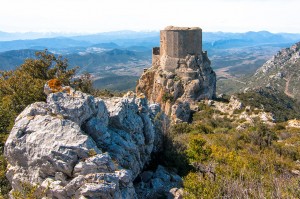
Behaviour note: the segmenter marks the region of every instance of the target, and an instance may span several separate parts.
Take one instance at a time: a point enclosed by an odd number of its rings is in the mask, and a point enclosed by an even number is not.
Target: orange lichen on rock
[[[62,82],[61,84],[60,80],[56,79],[52,79],[48,81],[48,85],[54,94],[56,92],[61,92],[62,90]]]
[[[49,80],[45,85],[44,88],[44,92],[47,96],[48,95],[52,93],[62,92],[72,95],[74,94],[75,90],[69,86],[63,86],[63,85],[59,79],[53,79]]]

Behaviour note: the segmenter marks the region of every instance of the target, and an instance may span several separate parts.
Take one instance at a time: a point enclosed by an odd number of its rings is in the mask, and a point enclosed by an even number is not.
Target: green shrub
[[[210,126],[202,123],[197,123],[199,124],[195,124],[193,127],[193,132],[200,133],[209,134],[214,133],[214,129]]]
[[[210,179],[203,179],[201,175],[199,175],[199,173],[190,172],[184,179],[184,188],[185,192],[184,194],[184,198],[190,199],[209,198],[217,198],[220,192],[220,188],[215,182]]]
[[[185,139],[180,139],[185,135],[181,135],[183,134],[179,135],[179,141],[178,141],[173,138],[166,136],[164,137],[163,150],[163,155],[159,154],[158,161],[158,162],[168,167],[171,167],[177,169],[179,175],[183,176],[187,175],[192,168],[189,164],[188,158],[185,153],[186,147]]]
[[[195,162],[202,162],[207,161],[212,153],[212,152],[211,148],[205,145],[206,143],[206,141],[204,139],[200,138],[193,138],[189,143],[186,152],[188,158],[190,163]]]
[[[88,152],[89,157],[93,157],[93,156],[97,155],[97,153],[94,149],[90,149]]]
[[[260,146],[260,150],[261,149],[265,147],[271,146],[273,141],[278,139],[277,135],[272,131],[265,125],[261,123],[258,123],[255,130],[250,132],[249,136],[252,141],[252,143],[257,145]]]
[[[189,133],[192,129],[192,128],[188,123],[184,122],[182,123],[175,124],[170,127],[170,132],[171,136],[174,136],[175,135]]]

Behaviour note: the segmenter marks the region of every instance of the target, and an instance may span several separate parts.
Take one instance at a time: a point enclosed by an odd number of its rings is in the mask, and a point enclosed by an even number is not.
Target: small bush
[[[181,134],[189,133],[192,129],[190,125],[188,123],[184,122],[182,123],[180,123],[172,125],[170,129],[170,132],[172,136],[176,135]]]
[[[46,189],[42,189],[37,185],[30,185],[32,184],[25,182],[21,182],[22,190],[14,190],[12,193],[12,197],[13,195],[14,199],[40,199],[46,196]]]
[[[94,149],[90,149],[88,152],[89,157],[93,157],[93,156],[97,155],[97,153]]]
[[[214,133],[214,129],[210,126],[202,123],[198,124],[197,124],[193,126],[193,132],[208,134]]]
[[[212,153],[212,151],[210,147],[206,146],[206,142],[204,139],[200,138],[194,138],[189,142],[188,146],[188,150],[187,148],[186,153],[190,163],[195,162],[202,162],[207,161],[210,157]]]
[[[165,102],[169,101],[172,102],[174,101],[174,96],[170,93],[164,93],[162,97],[162,101]]]

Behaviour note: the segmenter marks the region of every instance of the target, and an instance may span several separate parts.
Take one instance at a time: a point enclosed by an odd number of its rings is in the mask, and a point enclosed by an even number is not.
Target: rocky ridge
[[[161,132],[156,130],[160,128],[152,122],[158,109],[157,104],[149,107],[146,98],[129,97],[106,99],[97,98],[78,91],[71,92],[64,92],[50,93],[47,98],[47,102],[37,102],[27,107],[17,118],[5,146],[5,155],[8,161],[8,169],[7,176],[13,188],[12,192],[22,190],[24,183],[28,183],[38,186],[40,191],[45,194],[46,198],[108,198],[140,198],[145,195],[168,194],[171,188],[180,188],[182,178],[160,166],[150,175],[134,184],[134,180],[143,176],[143,169],[150,160],[151,153],[160,149],[160,144],[158,137]],[[173,198],[171,192],[169,197]]]
[[[300,88],[297,82],[299,82],[300,56],[300,42],[293,45],[289,48],[285,48],[280,51],[269,60],[260,68],[256,72],[250,80],[249,86],[250,88],[261,87],[266,87],[275,89],[283,92],[290,97],[297,99],[300,99],[300,95],[299,94]]]

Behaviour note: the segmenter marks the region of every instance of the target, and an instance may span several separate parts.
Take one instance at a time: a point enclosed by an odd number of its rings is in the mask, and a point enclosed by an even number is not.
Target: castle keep
[[[165,29],[160,31],[160,54],[178,58],[184,58],[189,54],[195,55],[200,54],[201,54],[202,50],[202,30],[199,28],[178,28],[174,27],[170,26],[172,27],[168,27]]]
[[[184,58],[188,55],[198,55],[202,53],[202,30],[197,27],[177,27],[169,26],[160,31],[160,47],[154,47],[152,53],[152,64],[156,65],[154,64],[162,57],[168,57],[168,62],[165,69],[170,69],[176,65],[176,61],[178,61],[178,58]]]

